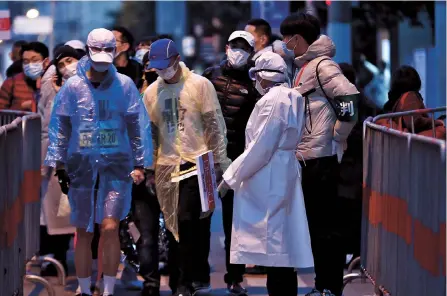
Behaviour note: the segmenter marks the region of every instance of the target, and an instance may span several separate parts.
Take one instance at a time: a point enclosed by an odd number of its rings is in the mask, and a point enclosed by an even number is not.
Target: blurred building
[[[93,29],[99,27],[111,27],[121,6],[121,1],[8,1],[0,3],[0,9],[9,9],[11,22],[11,40],[3,42],[0,46],[1,55],[0,66],[2,74],[11,62],[9,61],[8,54],[14,40],[40,41],[46,44],[51,48],[58,44],[74,39],[85,41],[89,32]],[[21,26],[28,27],[15,33],[14,28],[14,19],[17,17],[25,17],[27,13],[30,9],[36,9],[41,17],[51,18],[53,21],[53,32],[44,34],[21,33],[23,30],[32,31],[33,24],[31,19],[29,25],[25,22],[21,22]]]

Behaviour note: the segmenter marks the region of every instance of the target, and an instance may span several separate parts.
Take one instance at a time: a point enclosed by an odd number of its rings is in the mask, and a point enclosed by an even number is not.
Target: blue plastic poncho
[[[104,218],[124,219],[130,210],[132,182],[130,174],[135,166],[151,165],[152,159],[144,159],[143,155],[151,155],[152,151],[145,154],[141,136],[141,128],[146,126],[150,129],[150,125],[141,123],[139,119],[141,112],[141,104],[139,92],[131,79],[126,76],[117,73],[116,68],[111,65],[104,79],[97,88],[92,85],[86,74],[90,67],[89,58],[85,57],[79,61],[76,75],[67,80],[56,97],[48,132],[50,143],[45,161],[46,165],[55,167],[57,162],[64,163],[70,178],[69,200],[72,212],[71,223],[76,227],[92,232],[94,228],[94,223],[101,223]],[[95,193],[95,184],[99,190]],[[143,131],[150,134],[150,130]]]

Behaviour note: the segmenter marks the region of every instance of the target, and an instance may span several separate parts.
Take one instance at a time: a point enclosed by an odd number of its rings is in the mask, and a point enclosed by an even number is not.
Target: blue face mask
[[[33,80],[35,80],[42,75],[43,71],[44,71],[43,66],[43,62],[40,62],[36,63],[30,63],[23,66],[24,74],[29,78]]]
[[[288,50],[287,45],[295,36],[291,38],[287,43],[283,42],[282,43],[282,48],[284,52],[284,53],[288,59],[289,58],[294,59],[295,57],[294,49],[296,48],[296,43],[293,49],[289,49]]]
[[[139,63],[142,65],[143,65],[143,61],[144,55],[150,50],[146,49],[139,49],[136,53],[134,59]]]

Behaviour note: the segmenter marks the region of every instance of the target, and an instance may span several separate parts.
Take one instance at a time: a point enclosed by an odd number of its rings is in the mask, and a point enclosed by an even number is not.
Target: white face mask
[[[61,69],[60,71],[63,76],[63,78],[67,80],[68,79],[76,74],[76,72],[78,61],[74,62]]]
[[[229,64],[234,68],[239,68],[247,64],[247,61],[250,54],[241,49],[235,49],[229,48],[227,51],[227,56]]]
[[[263,95],[267,94],[266,93],[265,89],[261,86],[261,84],[259,80],[256,80],[255,87],[255,88],[258,92],[259,94]]]
[[[177,72],[179,65],[178,61],[177,63],[176,61],[173,65],[165,69],[161,70],[156,70],[156,72],[161,78],[165,80],[169,80],[173,78]]]
[[[97,62],[91,61],[91,64],[92,68],[98,72],[104,72],[108,70],[110,65],[112,64],[108,63],[102,62]]]

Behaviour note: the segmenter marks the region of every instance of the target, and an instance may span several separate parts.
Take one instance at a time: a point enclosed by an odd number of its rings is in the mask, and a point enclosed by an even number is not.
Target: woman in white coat
[[[306,268],[314,266],[300,176],[300,166],[295,154],[297,145],[300,141],[304,122],[304,98],[296,91],[285,85],[287,69],[285,62],[278,54],[267,52],[259,57],[250,72],[252,79],[256,81],[256,88],[263,96],[257,103],[246,126],[246,151],[236,159],[224,174],[221,189],[230,188],[235,191],[233,225],[231,243],[231,264],[252,264],[267,267],[267,288],[270,296],[297,296],[297,276],[295,268]]]

